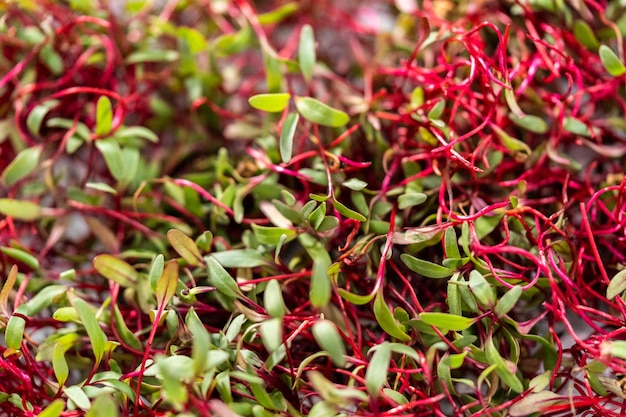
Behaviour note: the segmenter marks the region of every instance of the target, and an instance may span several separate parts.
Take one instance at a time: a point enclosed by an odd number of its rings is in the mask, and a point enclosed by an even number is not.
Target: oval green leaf
[[[371,396],[376,397],[378,396],[380,390],[387,381],[387,377],[392,350],[388,342],[384,341],[382,344],[375,346],[375,350],[369,363],[368,364],[365,376],[366,387],[367,391]]]
[[[614,299],[616,296],[626,291],[626,269],[624,269],[615,274],[609,283],[606,293],[607,298],[610,300]]]
[[[208,280],[217,290],[226,296],[236,298],[242,295],[241,291],[233,277],[229,274],[213,255],[204,257],[208,272]]]
[[[445,330],[462,331],[468,328],[474,323],[474,319],[452,314],[439,312],[424,312],[419,314],[419,320],[436,327],[443,331]]]
[[[343,339],[341,337],[335,324],[329,320],[321,319],[316,321],[312,328],[312,333],[319,346],[324,350],[328,352],[334,364],[339,367],[344,367],[346,364],[345,353],[346,353]]]
[[[316,60],[315,43],[313,28],[310,25],[306,24],[301,29],[299,42],[298,55],[300,69],[307,84],[310,83],[312,76]]]
[[[35,146],[33,147],[27,148],[18,153],[8,166],[4,170],[1,177],[2,182],[7,186],[10,187],[33,172],[37,167],[43,146]]]
[[[420,193],[407,193],[399,196],[398,201],[398,208],[403,209],[417,205],[422,204],[427,198],[426,194]]]
[[[263,344],[269,353],[275,352],[279,348],[282,343],[283,332],[282,331],[283,326],[283,322],[281,317],[277,317],[269,319],[263,321],[260,326],[261,337]]]
[[[124,287],[132,287],[137,281],[138,273],[130,264],[114,256],[106,254],[102,254],[95,257],[93,261],[93,265],[97,272],[106,278],[116,282]]]
[[[283,162],[287,163],[291,160],[292,156],[293,148],[293,143],[296,130],[299,119],[299,113],[289,113],[285,119],[282,126],[280,137],[280,146],[279,144],[281,158]]]
[[[156,289],[155,291],[157,302],[159,306],[166,306],[174,295],[177,288],[179,276],[178,269],[178,264],[176,260],[170,260],[165,266],[162,275],[157,281]]]
[[[361,222],[366,222],[367,218],[361,214],[351,209],[350,209],[337,200],[334,200],[333,204],[337,211],[343,215],[349,218],[351,218],[357,220]]]
[[[252,249],[236,249],[225,251],[212,253],[211,256],[219,262],[224,267],[231,268],[229,267],[250,268],[266,265],[268,262],[260,253]]]
[[[96,364],[99,364],[105,352],[105,345],[107,341],[107,337],[100,327],[94,312],[88,304],[82,299],[75,297],[71,297],[71,302],[76,310],[90,340],[95,358]]]
[[[509,312],[515,305],[519,299],[522,294],[522,286],[516,285],[510,289],[498,300],[496,305],[494,311],[499,318],[503,316]]]
[[[103,136],[109,133],[112,129],[113,113],[112,107],[110,99],[106,96],[100,96],[97,102],[96,113],[96,122],[95,133],[99,136]]]
[[[347,113],[333,108],[311,97],[296,97],[295,100],[296,107],[302,116],[311,122],[326,126],[335,127],[343,126],[348,123],[350,119]]]
[[[251,106],[259,110],[267,112],[280,112],[284,110],[287,106],[289,102],[291,95],[287,93],[270,93],[268,94],[260,94],[250,97],[248,101]]]
[[[265,308],[270,316],[275,317],[283,317],[287,310],[284,303],[282,291],[280,284],[277,280],[273,279],[268,282],[264,292],[264,304]]]
[[[401,260],[406,264],[408,268],[415,272],[416,272],[425,277],[437,279],[446,278],[451,276],[455,271],[437,264],[427,261],[419,259],[407,254],[401,254]]]
[[[623,76],[626,72],[626,67],[617,55],[613,52],[611,48],[605,45],[601,45],[599,48],[599,55],[603,65],[609,74],[615,77]]]
[[[17,220],[30,221],[38,219],[42,214],[42,210],[39,205],[30,201],[25,201],[8,198],[0,198],[0,213],[6,216],[9,216]]]
[[[374,314],[378,323],[385,332],[391,336],[401,341],[407,342],[411,340],[410,336],[397,324],[391,312],[384,299],[382,292],[378,292],[375,298],[373,308]]]
[[[168,240],[174,249],[189,265],[198,266],[202,264],[202,255],[194,240],[179,230],[175,229],[170,229],[167,233]]]
[[[469,287],[472,293],[476,299],[481,304],[486,307],[490,307],[494,306],[496,300],[494,292],[492,287],[479,271],[475,270],[470,271],[469,283]]]
[[[260,244],[264,244],[271,245],[277,245],[281,240],[281,236],[285,235],[288,241],[296,236],[296,231],[292,229],[277,227],[267,226],[263,226],[252,224],[252,228],[255,236]]]
[[[29,253],[23,250],[15,248],[5,247],[0,247],[0,251],[6,255],[25,264],[29,267],[33,269],[39,269],[39,263],[37,258]]]

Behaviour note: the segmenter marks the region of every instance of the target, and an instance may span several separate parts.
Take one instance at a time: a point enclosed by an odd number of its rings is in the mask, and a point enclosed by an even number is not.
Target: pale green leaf
[[[626,72],[626,67],[620,59],[608,46],[604,45],[600,45],[599,50],[599,55],[601,60],[604,67],[611,76],[618,77],[624,75]]]
[[[423,276],[436,279],[446,278],[451,276],[455,271],[437,264],[414,257],[405,253],[401,255],[401,259],[407,266],[411,270],[418,273]]]
[[[439,312],[424,312],[419,314],[419,320],[436,327],[443,331],[446,330],[459,331],[463,331],[473,325],[475,321],[474,319],[452,314]]]
[[[346,365],[345,350],[345,346],[343,341],[335,324],[329,320],[323,319],[318,319],[312,327],[312,333],[319,346],[324,350],[328,352],[334,364],[339,367],[343,367]]]
[[[99,364],[105,352],[105,343],[107,342],[107,338],[100,326],[94,312],[88,304],[83,300],[77,297],[71,297],[71,302],[77,312],[90,340],[97,365]]]
[[[388,341],[375,346],[376,348],[367,366],[365,377],[366,389],[370,396],[377,397],[382,387],[387,381],[387,377],[391,356],[391,348]]]
[[[109,133],[112,129],[113,113],[112,105],[110,99],[106,96],[100,96],[97,102],[96,111],[96,122],[95,133],[99,136],[103,136]]]
[[[613,276],[610,281],[606,293],[606,295],[609,300],[613,299],[618,295],[626,291],[626,269],[623,269]]]
[[[134,268],[126,262],[114,256],[106,254],[102,254],[95,257],[93,261],[93,266],[97,272],[106,278],[116,282],[124,287],[132,287],[137,282],[138,274]]]
[[[6,186],[11,187],[19,181],[27,176],[37,168],[42,150],[42,146],[34,146],[25,149],[18,153],[14,159],[9,164],[2,173],[1,180]]]
[[[401,341],[407,342],[411,340],[411,338],[398,324],[392,314],[384,299],[382,292],[377,292],[374,302],[373,309],[376,320],[384,331],[391,336]]]
[[[347,113],[333,108],[311,97],[295,97],[295,103],[298,110],[303,117],[311,122],[326,126],[337,127],[342,126],[348,123],[350,118]]]
[[[289,113],[285,119],[283,123],[280,135],[280,152],[281,158],[283,162],[287,163],[291,160],[292,156],[293,148],[293,143],[296,130],[299,119],[299,113]]]
[[[179,230],[175,229],[170,229],[167,233],[168,240],[176,252],[191,266],[200,266],[203,261],[202,255],[194,240]]]
[[[313,28],[310,25],[306,24],[301,28],[298,51],[299,65],[304,78],[307,83],[310,83],[312,76],[316,60],[315,43]]]
[[[233,277],[227,272],[214,255],[204,257],[208,272],[208,279],[211,285],[215,286],[217,290],[226,296],[236,298],[242,295],[241,291]]]
[[[267,112],[280,112],[284,110],[287,106],[289,102],[291,95],[287,93],[271,93],[267,94],[258,94],[254,96],[250,97],[248,101],[251,106],[259,110]]]
[[[33,202],[24,200],[19,200],[8,198],[0,198],[0,214],[11,217],[17,220],[30,221],[38,219],[42,214],[42,208],[37,204]]]
[[[163,306],[167,305],[174,295],[178,285],[179,274],[178,273],[178,264],[176,260],[172,260],[165,264],[165,266],[162,275],[157,281],[155,293],[158,305]]]
[[[497,302],[494,311],[496,313],[497,317],[501,317],[508,313],[515,305],[519,299],[522,294],[522,286],[517,285],[509,289]]]

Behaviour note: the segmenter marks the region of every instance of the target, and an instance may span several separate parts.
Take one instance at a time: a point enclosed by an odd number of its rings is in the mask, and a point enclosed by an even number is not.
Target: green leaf
[[[594,50],[599,47],[599,42],[594,33],[593,29],[584,21],[580,19],[576,19],[573,26],[573,31],[574,35],[579,42],[587,48],[591,50]]]
[[[356,178],[350,178],[350,179],[342,183],[341,185],[354,191],[358,191],[362,190],[368,186],[367,182],[361,180]]]
[[[179,230],[175,229],[170,229],[167,233],[168,240],[176,252],[191,266],[200,266],[203,260],[202,255],[194,240]]]
[[[599,50],[599,55],[603,65],[609,74],[615,77],[623,76],[626,72],[626,67],[620,59],[608,46],[604,45],[600,45]]]
[[[66,396],[79,408],[83,410],[89,410],[91,407],[91,403],[88,397],[82,389],[78,385],[74,385],[63,389]]]
[[[325,216],[316,231],[320,233],[323,233],[331,230],[339,225],[339,220],[337,217],[333,216]]]
[[[12,291],[18,276],[18,268],[16,264],[12,265],[12,266],[0,292],[0,312],[5,312],[9,311],[8,302],[9,304],[9,297]]]
[[[329,320],[321,319],[316,321],[312,328],[312,333],[319,346],[324,350],[328,352],[334,364],[339,367],[344,368],[347,362],[345,356],[346,352],[344,343],[335,324]]]
[[[315,307],[323,307],[330,301],[332,288],[328,270],[332,263],[331,258],[324,245],[314,237],[306,233],[298,235],[299,241],[313,260],[313,264],[309,294],[311,304]]]
[[[75,321],[79,323],[80,319],[75,308],[70,306],[60,307],[53,313],[53,319],[58,321],[65,322]]]
[[[287,310],[284,303],[282,291],[280,284],[277,280],[273,279],[268,282],[266,287],[264,291],[264,306],[270,316],[275,317],[283,317]]]
[[[95,358],[96,364],[99,364],[105,352],[105,345],[107,341],[107,337],[100,327],[94,312],[88,304],[83,300],[77,297],[71,297],[70,300],[77,312],[90,340]]]
[[[443,112],[445,108],[445,100],[439,100],[431,109],[428,113],[427,117],[431,120],[435,120],[440,119]]]
[[[313,28],[310,25],[306,24],[302,27],[300,34],[298,53],[299,63],[300,69],[307,84],[310,83],[312,76],[316,60],[315,43]]]
[[[33,108],[28,115],[26,121],[27,127],[30,133],[34,135],[38,135],[40,131],[42,122],[50,110],[59,104],[59,100],[48,100],[38,105]]]
[[[453,331],[463,331],[473,325],[475,321],[474,319],[452,314],[437,312],[424,312],[419,314],[419,320],[436,327],[445,332],[452,330]]]
[[[268,94],[260,94],[250,97],[248,101],[250,105],[256,109],[261,110],[267,112],[280,112],[284,110],[287,106],[289,102],[291,95],[287,93],[272,93]]]
[[[108,169],[111,174],[116,180],[121,181],[125,179],[126,169],[124,165],[124,161],[121,147],[120,146],[116,139],[110,138],[106,139],[101,139],[96,141],[95,144],[96,148],[100,151],[104,158]]]
[[[398,343],[388,343],[392,351],[398,354],[410,357],[411,358],[416,361],[420,361],[421,360],[420,356],[415,349],[410,346]]]
[[[614,341],[607,341],[602,343],[610,344],[609,345],[609,350],[611,355],[622,359],[626,359],[626,341],[620,340],[616,340]],[[601,346],[601,350],[602,348],[604,346]]]
[[[342,288],[337,289],[340,296],[351,303],[355,305],[363,305],[369,303],[373,299],[375,294],[373,293],[366,295],[360,295],[352,293]]]
[[[116,302],[113,306],[113,317],[116,331],[120,338],[122,342],[123,342],[132,348],[138,351],[143,351],[143,346],[141,342],[135,334],[131,332],[127,326],[124,318]]]
[[[516,125],[534,133],[541,134],[546,133],[549,129],[549,125],[541,118],[537,116],[531,115],[524,115],[526,117],[520,118],[511,112],[508,116],[511,121]]]
[[[401,341],[408,342],[411,340],[410,336],[398,325],[384,299],[382,292],[379,291],[376,295],[373,307],[374,314],[378,323],[385,332],[391,336]]]
[[[268,261],[258,252],[252,249],[236,249],[225,251],[212,253],[211,256],[219,262],[223,266],[227,268],[233,267],[244,268],[250,268],[267,265]]]
[[[324,220],[326,212],[326,203],[322,202],[316,209],[312,211],[308,218],[309,223],[310,223],[314,230],[318,230]]]
[[[361,214],[353,210],[348,208],[340,202],[338,200],[334,200],[333,205],[338,212],[347,217],[350,218],[357,220],[361,222],[366,222],[367,218]]]
[[[12,199],[10,198],[0,198],[0,214],[11,217],[17,220],[28,221],[32,221],[38,219],[42,214],[42,210],[39,205],[30,201]]]
[[[269,353],[273,353],[279,348],[282,343],[283,333],[282,331],[283,325],[282,317],[274,317],[263,321],[260,326],[261,337],[263,342],[263,344]]]
[[[53,349],[52,360],[53,370],[59,384],[59,385],[63,386],[66,382],[69,375],[69,369],[68,364],[65,357],[65,352],[72,346],[61,343],[56,343]]]
[[[401,254],[401,260],[406,264],[408,268],[415,272],[416,272],[425,277],[437,279],[450,277],[455,271],[437,264],[427,261],[416,258],[408,254],[404,253],[405,254]]]
[[[102,254],[95,257],[93,261],[94,269],[100,274],[106,278],[118,283],[119,284],[124,287],[131,287],[137,282],[138,274],[136,270],[128,263],[114,256],[106,254]]]
[[[522,294],[522,286],[516,285],[510,289],[498,300],[496,305],[494,311],[499,318],[503,316],[509,312],[515,305],[519,299]]]
[[[91,182],[89,182],[84,185],[88,188],[109,193],[113,195],[117,195],[117,190],[109,185],[110,184],[99,182],[95,183]]]
[[[172,50],[143,49],[136,52],[129,54],[125,60],[125,63],[130,65],[135,64],[149,62],[170,62],[175,61],[179,59],[179,52]]]
[[[18,153],[8,166],[4,170],[1,177],[2,182],[8,187],[10,187],[33,172],[37,167],[42,150],[42,146],[34,146],[25,149]]]
[[[119,417],[119,407],[117,401],[111,394],[107,393],[98,396],[94,401],[90,410],[86,413],[85,417]]]
[[[101,136],[107,135],[112,129],[113,113],[112,105],[110,99],[106,96],[100,96],[97,102],[96,115],[96,124],[95,131],[96,135]]]
[[[66,407],[65,402],[61,399],[56,399],[51,403],[43,410],[38,414],[38,417],[59,417]]]
[[[613,276],[610,281],[606,293],[606,295],[609,300],[613,299],[618,295],[626,291],[626,269],[623,269]]]
[[[5,247],[0,247],[0,252],[1,252],[8,256],[25,264],[32,269],[39,270],[39,262],[37,258],[29,253],[23,250],[15,248]]]
[[[280,153],[282,161],[286,163],[290,161],[292,157],[293,143],[296,130],[299,119],[299,113],[289,113],[285,119],[283,123],[280,135]]]
[[[525,143],[511,136],[501,128],[495,125],[491,125],[492,129],[494,130],[503,146],[509,150],[513,156],[521,161],[525,160],[532,152],[531,148]]]
[[[271,245],[275,245],[279,243],[281,239],[281,236],[285,235],[288,241],[296,236],[296,231],[292,229],[278,227],[268,226],[263,226],[252,224],[252,228],[255,236],[260,244],[264,244]]]
[[[157,281],[155,293],[158,305],[163,307],[166,306],[174,295],[178,285],[179,276],[178,269],[178,263],[174,260],[170,260],[165,266],[161,276]]]
[[[157,135],[151,130],[145,127],[141,126],[132,126],[128,127],[120,127],[115,133],[115,138],[119,140],[129,139],[133,139],[138,138],[147,140],[153,143],[158,143],[159,139]]]
[[[15,315],[11,315],[5,329],[5,343],[7,348],[11,348],[17,350],[21,348],[26,321],[20,316]],[[20,306],[15,312],[23,315],[26,311],[26,307]]]
[[[233,277],[227,272],[214,255],[204,257],[208,272],[208,279],[211,285],[215,286],[217,290],[226,296],[236,298],[243,295],[241,291]]]
[[[163,272],[165,263],[164,261],[164,257],[161,253],[154,258],[152,263],[148,278],[150,284],[150,288],[154,291],[156,290],[156,285],[158,280],[161,276]]]
[[[370,349],[370,352],[374,351],[372,357],[367,366],[365,378],[366,389],[370,396],[377,397],[382,387],[387,381],[387,377],[392,351],[388,341],[375,346],[375,348]]]
[[[407,193],[399,196],[398,201],[398,209],[405,209],[409,207],[415,206],[423,203],[427,198],[426,194],[420,193]]]
[[[444,243],[446,258],[451,259],[456,259],[461,258],[461,256],[458,245],[456,232],[453,226],[451,226],[446,229],[444,236]]]
[[[193,54],[199,53],[206,49],[207,43],[205,38],[203,34],[197,30],[190,27],[183,26],[178,28],[178,35],[185,40],[189,48],[189,51]]]
[[[565,117],[563,124],[563,129],[573,134],[586,137],[590,137],[591,135],[589,127],[584,123],[578,119],[573,117]]]
[[[488,282],[479,271],[475,270],[470,271],[469,283],[469,287],[473,294],[476,299],[485,307],[490,307],[494,306],[496,301],[494,292],[491,286]]]
[[[291,2],[283,5],[269,12],[257,15],[258,20],[261,25],[269,25],[281,22],[283,20],[294,13],[298,10],[299,6],[298,2]]]
[[[302,116],[311,122],[326,126],[335,127],[343,126],[348,123],[350,119],[347,113],[333,108],[311,97],[296,97],[295,100],[296,107]]]
[[[512,405],[508,410],[511,417],[522,417],[532,415],[544,415],[544,411],[548,411],[550,406],[560,404],[564,405],[569,403],[570,399],[568,397],[549,391],[542,391],[535,393],[531,393]]]
[[[506,383],[514,392],[519,393],[524,391],[523,385],[519,379],[509,368],[505,360],[500,355],[494,344],[491,336],[489,336],[486,341],[485,350],[486,357],[489,363],[496,366],[495,371],[504,383]]]
[[[191,306],[185,318],[185,322],[192,336],[192,356],[194,372],[196,376],[200,376],[204,373],[209,356],[210,336],[204,325],[192,307]]]

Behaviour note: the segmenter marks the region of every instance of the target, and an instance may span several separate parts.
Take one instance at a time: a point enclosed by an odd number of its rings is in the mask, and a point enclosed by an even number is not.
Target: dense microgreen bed
[[[626,147],[624,42],[626,8],[619,2],[539,0],[444,0],[253,2],[245,0],[104,2],[24,1],[0,5],[0,275],[3,281],[0,293],[0,408],[6,416],[436,416],[618,416],[626,413],[620,381],[626,370],[626,179]]]

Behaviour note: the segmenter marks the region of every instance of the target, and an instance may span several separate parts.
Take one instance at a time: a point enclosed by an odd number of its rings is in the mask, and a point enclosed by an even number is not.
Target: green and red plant
[[[25,2],[0,6],[0,194],[1,323],[0,406],[4,415],[79,416],[401,416],[622,415],[626,410],[619,378],[626,370],[626,304],[626,126],[624,122],[626,9],[615,2],[509,1],[282,2],[278,1],[217,0],[200,2]]]

